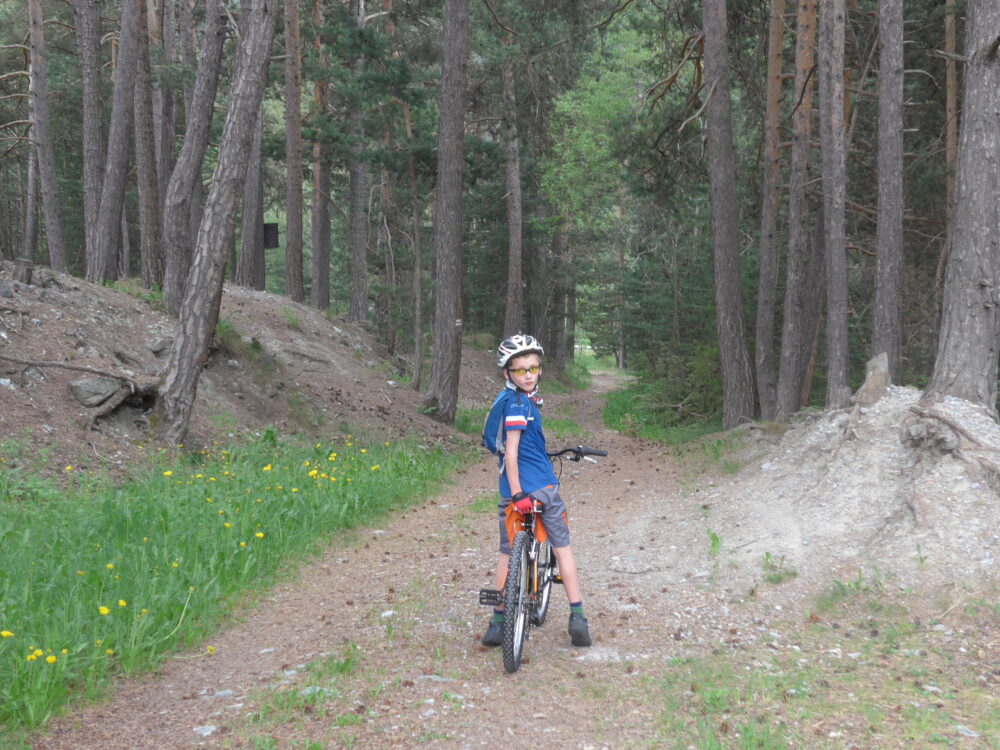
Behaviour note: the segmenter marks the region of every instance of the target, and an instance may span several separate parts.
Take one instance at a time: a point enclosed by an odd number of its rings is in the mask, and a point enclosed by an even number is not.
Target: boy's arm
[[[512,496],[519,494],[522,491],[519,479],[518,462],[518,451],[521,434],[521,430],[517,429],[508,429],[505,434],[505,451],[504,468],[511,490]]]

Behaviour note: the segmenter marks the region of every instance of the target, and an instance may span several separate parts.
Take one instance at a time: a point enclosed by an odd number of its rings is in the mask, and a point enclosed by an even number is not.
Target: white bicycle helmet
[[[537,353],[542,356],[544,352],[542,345],[535,338],[530,335],[520,333],[502,341],[497,349],[497,359],[498,367],[503,368],[511,358],[528,353]]]

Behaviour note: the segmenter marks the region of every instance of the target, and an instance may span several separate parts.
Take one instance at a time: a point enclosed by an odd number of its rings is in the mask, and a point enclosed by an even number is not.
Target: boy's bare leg
[[[494,580],[494,588],[497,590],[501,590],[506,578],[509,566],[509,554],[500,553]],[[502,603],[499,608],[503,608]]]
[[[553,546],[553,550],[559,565],[559,573],[561,577],[567,597],[570,603],[582,601],[581,593],[577,569],[574,556],[570,545],[565,547],[557,548]]]

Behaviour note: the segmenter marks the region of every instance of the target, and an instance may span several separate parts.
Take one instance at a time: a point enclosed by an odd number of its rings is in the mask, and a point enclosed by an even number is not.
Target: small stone
[[[214,725],[203,725],[203,726],[194,727],[193,731],[197,734],[202,737],[209,737],[217,731],[217,727]]]

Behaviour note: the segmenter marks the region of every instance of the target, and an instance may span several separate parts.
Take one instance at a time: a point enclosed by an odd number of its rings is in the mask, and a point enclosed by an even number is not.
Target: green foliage
[[[719,430],[721,426],[719,422],[681,415],[676,407],[663,405],[657,383],[652,384],[636,383],[608,395],[603,415],[604,422],[610,426],[634,437],[640,437],[669,445],[685,443]]]
[[[195,455],[171,464],[151,455],[152,470],[122,485],[75,483],[72,467],[66,467],[69,491],[55,492],[45,483],[26,483],[19,472],[3,472],[3,495],[0,499],[0,544],[5,554],[0,579],[0,722],[9,728],[38,726],[72,696],[106,689],[112,677],[150,668],[174,649],[196,643],[212,632],[242,595],[257,595],[293,563],[318,550],[331,533],[363,523],[428,493],[462,462],[462,456],[408,444],[363,444],[350,436],[308,447],[280,441],[271,430],[257,442],[237,450]],[[344,670],[354,661],[348,654]]]

